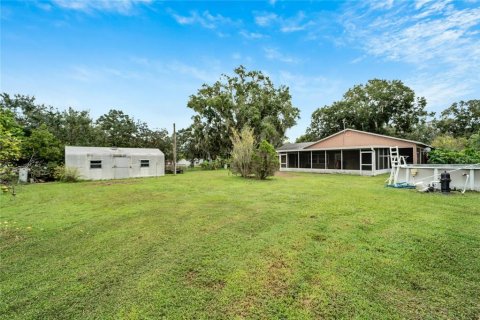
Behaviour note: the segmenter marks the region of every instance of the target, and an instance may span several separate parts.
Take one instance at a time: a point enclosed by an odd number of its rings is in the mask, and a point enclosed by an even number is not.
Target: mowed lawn
[[[0,317],[4,319],[242,319],[318,319],[327,318],[398,319],[478,319],[480,315],[480,193],[460,195],[421,194],[411,190],[397,190],[383,187],[385,176],[367,177],[341,175],[283,174],[268,181],[243,180],[222,170],[189,172],[183,175],[154,178],[96,182],[36,184],[21,187],[15,200],[1,195],[0,259]]]

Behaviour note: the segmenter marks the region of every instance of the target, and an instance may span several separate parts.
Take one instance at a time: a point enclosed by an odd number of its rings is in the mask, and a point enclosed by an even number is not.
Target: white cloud
[[[239,32],[240,35],[247,39],[259,39],[264,38],[267,36],[261,33],[254,32],[250,32],[243,30]]]
[[[134,64],[133,69],[145,73],[149,74],[153,77],[156,77],[160,75],[168,77],[181,76],[187,79],[192,80],[192,79],[199,80],[203,82],[213,82],[217,80],[222,73],[220,62],[214,59],[203,58],[199,58],[199,65],[204,66],[203,68],[195,66],[179,60],[173,60],[166,62],[162,60],[136,56],[129,59],[130,62]],[[235,53],[233,57],[241,57],[240,53]]]
[[[176,22],[182,25],[193,25],[197,24],[205,28],[210,29],[216,29],[222,25],[240,25],[242,21],[235,21],[227,17],[225,17],[219,14],[214,15],[207,11],[202,12],[204,13],[199,13],[195,11],[190,12],[190,14],[186,16],[182,15],[176,13],[169,9],[169,12]]]
[[[231,57],[232,59],[238,61],[238,63],[243,65],[247,64],[251,64],[254,60],[251,56],[245,55],[240,54],[242,53],[236,52],[231,55]]]
[[[277,15],[274,13],[259,13],[255,14],[255,23],[262,27],[266,27],[277,26],[281,32],[285,33],[289,33],[294,32],[305,30],[309,27],[314,25],[314,22],[312,20],[308,20],[306,15],[303,11],[299,11],[295,16],[285,18]]]
[[[123,14],[130,14],[132,10],[136,5],[143,4],[148,4],[152,2],[152,0],[87,0],[52,0],[52,4],[65,9],[81,11],[87,12],[100,11],[110,11],[117,12]]]
[[[371,4],[367,7],[363,6],[348,9],[342,19],[349,43],[360,47],[368,55],[391,61],[407,63],[415,67],[418,75],[407,80],[420,95],[425,95],[430,105],[439,106],[461,98],[480,85],[480,35],[478,31],[480,26],[480,6],[464,6],[457,8],[455,3],[449,0],[436,1],[420,0],[415,3],[411,2],[403,2],[389,10]]]
[[[278,49],[268,47],[263,49],[266,57],[267,59],[281,61],[279,62],[292,63],[296,63],[300,62],[300,60],[296,58],[286,55],[280,52]]]
[[[255,23],[260,26],[264,27],[268,26],[272,23],[278,19],[278,17],[276,14],[272,13],[262,13],[264,14],[259,14],[255,16]]]
[[[113,79],[120,79],[118,78],[129,80],[137,79],[141,79],[142,77],[139,73],[112,67],[95,67],[80,65],[76,65],[71,67],[67,77],[74,80],[86,83],[90,83],[106,81]]]

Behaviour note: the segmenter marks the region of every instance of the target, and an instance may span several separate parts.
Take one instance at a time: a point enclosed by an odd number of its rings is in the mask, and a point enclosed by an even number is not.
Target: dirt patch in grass
[[[2,226],[1,228],[0,226],[0,249],[6,248],[12,245],[17,242],[23,241],[25,238],[20,232],[10,227],[6,227]]]
[[[312,236],[312,239],[318,242],[322,242],[327,240],[327,237],[325,235],[321,234],[316,234]]]
[[[283,295],[288,291],[289,285],[289,280],[291,276],[292,272],[290,266],[285,259],[280,257],[270,263],[268,269],[266,276],[265,287],[271,295],[275,296],[279,296]]]
[[[194,285],[198,276],[198,271],[194,270],[189,270],[185,275],[185,280],[188,285]]]
[[[103,181],[90,183],[87,185],[92,186],[102,186],[121,185],[127,185],[138,184],[138,181],[136,180],[109,180],[107,181]]]
[[[185,275],[185,283],[190,286],[195,286],[210,290],[217,291],[221,290],[225,287],[226,283],[224,280],[220,279],[202,279],[200,273],[196,270],[189,270]]]
[[[290,172],[285,172],[278,171],[274,173],[276,177],[293,178],[298,178],[298,175],[295,174]]]

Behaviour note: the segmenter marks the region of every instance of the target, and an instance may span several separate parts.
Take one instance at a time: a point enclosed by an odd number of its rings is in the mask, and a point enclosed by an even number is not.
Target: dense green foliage
[[[457,103],[453,103],[450,107],[441,112],[440,118],[437,124],[437,126],[442,133],[451,135],[454,137],[465,137],[467,138],[480,131],[480,100],[471,100],[467,101],[461,101]]]
[[[263,180],[270,176],[273,176],[278,169],[278,156],[273,146],[266,140],[262,140],[257,145],[254,134],[252,129],[247,126],[242,129],[241,133],[234,132],[232,139],[233,148],[232,149],[230,161],[230,169],[234,174],[238,174],[243,177],[247,178],[252,176],[258,179]]]
[[[227,162],[227,161],[219,157],[218,157],[214,160],[205,160],[201,162],[200,167],[204,170],[216,170],[224,168],[224,167]]]
[[[77,168],[71,168],[63,166],[57,166],[54,170],[54,178],[59,181],[68,182],[77,182],[79,179],[80,174],[79,173]]]
[[[448,197],[437,194],[421,194],[414,191],[383,188],[385,176],[369,177],[338,175],[284,174],[265,183],[234,177],[222,171],[195,171],[182,175],[155,178],[67,184],[55,183],[22,186],[16,200],[0,195],[0,284],[1,290],[0,313],[4,319],[242,319],[476,319],[480,313],[478,294],[480,290],[480,201],[477,193],[453,194]]]
[[[431,143],[431,145],[435,148],[447,150],[458,151],[464,150],[467,146],[467,139],[463,137],[456,138],[452,136],[448,135],[439,135],[435,137]]]
[[[429,154],[429,163],[438,164],[480,164],[480,151],[467,148],[459,151],[455,150],[439,149],[432,150]]]
[[[252,163],[252,170],[256,178],[263,180],[268,177],[273,176],[279,167],[279,163],[278,156],[274,147],[266,140],[262,140],[257,148],[253,154]]]
[[[468,143],[469,147],[475,150],[480,151],[480,131],[479,129],[478,133],[471,135],[468,141]]]
[[[413,134],[418,130],[425,130],[427,116],[431,115],[426,110],[426,100],[422,97],[415,97],[414,91],[398,80],[389,81],[385,80],[373,79],[364,84],[354,86],[345,93],[342,100],[334,102],[331,106],[325,106],[316,110],[312,115],[311,123],[306,132],[298,141],[315,141],[335,133],[346,127],[381,134],[388,134],[400,137],[407,137]]]
[[[432,146],[436,148],[429,153],[429,163],[442,164],[442,163],[451,164],[480,164],[480,132],[478,133],[472,134],[468,140],[463,137],[455,137],[448,135],[440,135],[436,137],[432,143]]]
[[[19,126],[14,117],[14,115],[11,111],[0,108],[0,164],[5,165],[9,163],[13,162],[19,159],[21,155],[21,141],[23,134],[21,127]]]
[[[191,95],[187,106],[197,113],[193,118],[193,124],[189,130],[201,138],[202,149],[206,151],[209,159],[219,156],[228,157],[232,149],[231,137],[235,131],[240,132],[246,125],[252,129],[257,143],[264,139],[276,146],[281,145],[285,138],[286,130],[295,125],[299,115],[299,109],[292,106],[291,97],[288,87],[282,86],[276,88],[268,77],[259,71],[248,71],[242,65],[234,70],[234,76],[223,75],[220,80],[211,85],[204,84],[195,95]]]

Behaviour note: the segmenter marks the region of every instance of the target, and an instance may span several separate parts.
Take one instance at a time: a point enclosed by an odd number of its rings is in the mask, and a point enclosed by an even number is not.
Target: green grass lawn
[[[153,319],[204,318],[309,319],[332,318],[392,319],[478,319],[480,315],[480,193],[460,195],[421,194],[411,190],[397,190],[383,187],[384,177],[365,177],[341,175],[285,174],[268,181],[245,180],[222,172],[194,171],[182,175],[154,178],[69,184],[55,183],[22,186],[15,200],[0,195],[0,290],[0,317],[4,319]]]

